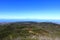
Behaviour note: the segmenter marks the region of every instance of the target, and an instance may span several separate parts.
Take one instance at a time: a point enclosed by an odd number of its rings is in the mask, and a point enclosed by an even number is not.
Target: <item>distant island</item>
[[[60,24],[58,24],[50,22],[37,22],[29,21],[25,21],[23,22],[19,22],[5,23],[0,23],[0,40],[60,40]]]

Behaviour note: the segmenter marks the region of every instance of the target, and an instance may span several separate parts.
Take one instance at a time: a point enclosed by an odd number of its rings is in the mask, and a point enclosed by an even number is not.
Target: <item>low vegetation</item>
[[[51,23],[49,22],[50,23],[44,22],[39,23],[35,22],[14,22],[16,23],[12,23],[0,24],[0,40],[51,40],[49,39],[53,40],[59,40],[60,36],[60,24]],[[57,39],[57,38],[58,38],[59,39]]]

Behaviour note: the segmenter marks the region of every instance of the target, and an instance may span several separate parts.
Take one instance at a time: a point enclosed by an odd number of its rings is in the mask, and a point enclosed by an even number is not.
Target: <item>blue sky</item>
[[[0,19],[55,19],[60,20],[60,0],[0,0]]]

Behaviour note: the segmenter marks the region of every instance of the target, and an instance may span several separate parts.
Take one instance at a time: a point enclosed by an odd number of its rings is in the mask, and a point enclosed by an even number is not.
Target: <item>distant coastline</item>
[[[27,21],[38,22],[52,22],[58,24],[60,24],[60,20],[56,20],[46,19],[0,19],[0,23],[5,23],[16,22],[22,22]]]

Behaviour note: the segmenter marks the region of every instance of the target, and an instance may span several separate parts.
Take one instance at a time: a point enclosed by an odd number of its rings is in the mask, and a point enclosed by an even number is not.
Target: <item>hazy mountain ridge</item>
[[[32,21],[25,21],[25,22],[14,22],[14,23],[7,23],[7,24],[0,25],[0,38],[1,40],[5,40],[6,39],[6,40],[14,40],[15,39],[16,40],[17,37],[20,38],[20,40],[23,40],[23,39],[21,39],[21,36],[22,38],[28,38],[29,37],[29,38],[32,37],[33,38],[33,37],[40,38],[38,37],[40,35],[40,36],[46,36],[47,37],[48,36],[48,37],[60,37],[60,24],[51,23],[51,22],[32,22]],[[29,39],[26,39],[29,40]],[[25,39],[24,39],[25,40]],[[32,40],[32,39],[31,39]],[[35,40],[35,39],[34,40]],[[38,39],[37,40],[38,40]]]

